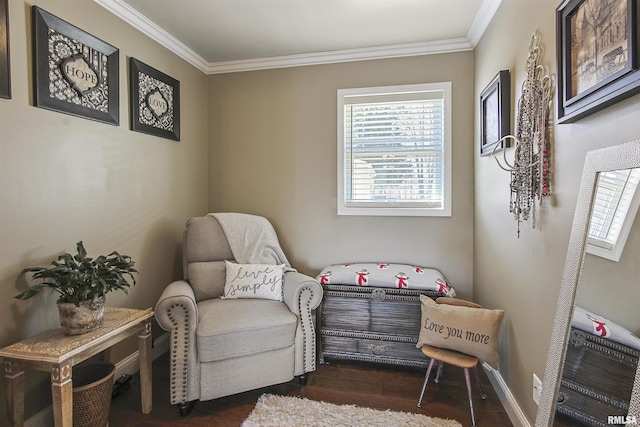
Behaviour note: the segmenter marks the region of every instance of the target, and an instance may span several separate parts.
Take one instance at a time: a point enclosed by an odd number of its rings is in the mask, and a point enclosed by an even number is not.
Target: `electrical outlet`
[[[537,406],[538,404],[539,406],[542,389],[542,384],[540,380],[534,372],[533,377],[533,399]]]

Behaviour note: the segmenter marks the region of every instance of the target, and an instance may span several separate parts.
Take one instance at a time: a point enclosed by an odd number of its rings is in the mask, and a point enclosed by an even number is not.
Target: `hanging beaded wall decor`
[[[536,225],[536,213],[537,205],[542,199],[550,194],[550,144],[548,138],[548,118],[552,96],[552,82],[544,67],[541,63],[543,54],[538,34],[534,32],[529,45],[529,52],[525,67],[526,77],[522,85],[522,92],[517,105],[516,132],[502,139],[514,139],[515,152],[513,162],[509,163],[505,149],[502,162],[496,155],[496,151],[502,144],[495,145],[492,155],[497,160],[499,167],[511,173],[510,190],[510,210],[513,214],[518,224],[518,238],[520,234],[520,223],[531,219],[533,229]]]

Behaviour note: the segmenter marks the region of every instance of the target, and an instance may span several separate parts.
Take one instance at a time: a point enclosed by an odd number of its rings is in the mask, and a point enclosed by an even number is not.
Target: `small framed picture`
[[[180,140],[180,83],[175,79],[149,66],[134,58],[130,58],[130,96],[131,126],[132,130],[178,141]]]
[[[32,11],[33,29],[34,101],[35,106],[119,126],[119,50],[105,42],[34,5]]]
[[[9,38],[8,15],[8,0],[0,0],[0,98],[11,99],[10,69],[9,54]]]
[[[510,134],[510,70],[501,70],[481,93],[480,98],[480,137],[481,141],[480,150],[480,154],[483,156],[489,155],[493,152],[503,149],[509,146],[509,139],[501,139]]]
[[[625,98],[640,92],[640,61],[638,57],[640,37],[638,27],[638,0],[565,0],[556,10],[556,29],[558,76],[557,80],[558,104],[558,123],[571,123],[596,112]]]

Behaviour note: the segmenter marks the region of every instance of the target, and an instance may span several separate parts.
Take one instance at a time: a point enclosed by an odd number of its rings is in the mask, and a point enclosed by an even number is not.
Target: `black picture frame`
[[[119,126],[119,50],[113,46],[36,6],[32,6],[34,84],[34,106]]]
[[[130,96],[131,130],[177,141],[180,141],[180,82],[133,57],[130,60]]]
[[[638,0],[564,0],[556,10],[556,33],[558,74],[557,81],[558,105],[558,123],[572,123],[622,100],[640,92],[638,8]]]
[[[504,137],[510,134],[510,124],[511,120],[510,105],[510,70],[501,70],[480,94],[480,155],[485,156],[510,146],[509,139],[502,140]]]
[[[11,99],[10,56],[8,9],[8,0],[0,0],[0,98]]]

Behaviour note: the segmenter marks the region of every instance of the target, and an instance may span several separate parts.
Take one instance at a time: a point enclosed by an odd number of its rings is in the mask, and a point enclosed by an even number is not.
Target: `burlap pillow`
[[[500,324],[504,314],[504,310],[493,310],[444,304],[438,304],[427,296],[420,295],[422,318],[421,327],[417,347],[419,348],[425,345],[457,351],[474,356],[481,360],[486,362],[495,369],[499,369],[498,338]]]

